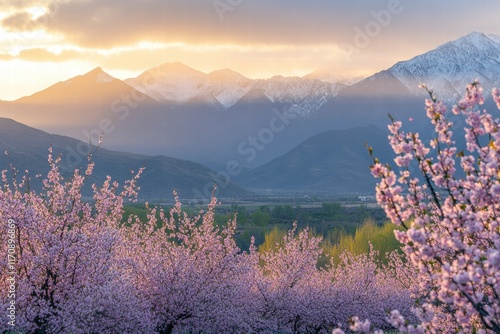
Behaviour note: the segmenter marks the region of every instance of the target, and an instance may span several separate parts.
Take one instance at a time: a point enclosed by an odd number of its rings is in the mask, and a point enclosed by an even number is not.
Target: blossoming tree
[[[448,115],[446,106],[429,91],[430,99],[426,100],[425,107],[428,116],[435,129],[435,136],[428,145],[415,133],[403,131],[401,122],[393,120],[390,126],[390,142],[395,153],[396,171],[375,159],[370,171],[380,181],[376,189],[378,202],[394,224],[404,226],[404,231],[396,231],[396,237],[404,246],[404,250],[412,264],[418,269],[417,285],[413,289],[417,302],[415,313],[420,321],[411,324],[395,310],[388,317],[399,331],[415,333],[432,332],[491,332],[500,333],[500,129],[498,118],[479,108],[484,102],[482,89],[477,81],[467,87],[466,94],[452,109],[454,116],[465,118],[465,148],[458,148],[453,136],[454,124]],[[493,100],[500,109],[500,90],[494,89],[492,93]]]
[[[142,303],[131,284],[122,277],[125,264],[118,261],[117,253],[123,240],[119,226],[122,215],[124,197],[135,196],[137,176],[130,181],[122,192],[118,193],[117,184],[107,179],[101,187],[94,186],[94,204],[83,200],[81,192],[84,182],[92,172],[94,164],[90,163],[82,175],[77,169],[70,180],[64,180],[59,171],[59,158],[53,159],[50,149],[48,160],[51,169],[43,182],[44,190],[39,195],[28,189],[29,178],[25,176],[19,183],[16,176],[9,182],[6,170],[2,174],[3,187],[0,191],[0,220],[4,222],[10,219],[15,226],[14,240],[16,261],[8,264],[3,254],[0,260],[0,303],[2,310],[0,317],[0,330],[19,330],[32,333],[87,333],[148,332],[152,328],[148,310],[141,309]],[[7,295],[7,276],[13,276],[14,294]],[[14,301],[15,308],[14,317],[7,318],[5,310]],[[8,244],[3,232],[0,238],[3,247]]]

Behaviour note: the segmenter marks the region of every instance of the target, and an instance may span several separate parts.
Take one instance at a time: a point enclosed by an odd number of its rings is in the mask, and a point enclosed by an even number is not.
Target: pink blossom
[[[446,109],[432,94],[431,99],[426,101],[425,106],[430,122],[434,125],[436,137],[431,141],[432,152],[418,140],[418,134],[409,133],[402,135],[402,123],[391,127],[392,133],[389,139],[395,154],[400,173],[407,171],[406,159],[401,158],[402,147],[412,137],[414,144],[410,159],[419,161],[417,172],[423,174],[423,180],[412,179],[411,175],[404,175],[395,181],[392,173],[378,173],[377,200],[393,223],[404,226],[405,231],[396,231],[396,238],[405,245],[403,249],[414,266],[420,270],[417,279],[419,284],[414,293],[421,302],[415,309],[419,322],[406,324],[406,318],[396,311],[390,312],[389,321],[401,331],[412,333],[454,331],[500,332],[500,287],[499,280],[500,248],[499,221],[500,203],[500,186],[498,180],[500,176],[499,130],[499,120],[485,111],[478,110],[477,106],[484,103],[481,87],[477,81],[467,87],[465,95],[452,110],[456,114],[463,114],[467,125],[464,132],[466,146],[458,149],[453,140],[452,123],[446,120]],[[493,89],[493,98],[500,109],[499,89]],[[404,187],[410,195],[394,200]]]
[[[498,108],[500,109],[500,90],[497,88],[493,88],[492,93],[493,98],[496,103]]]

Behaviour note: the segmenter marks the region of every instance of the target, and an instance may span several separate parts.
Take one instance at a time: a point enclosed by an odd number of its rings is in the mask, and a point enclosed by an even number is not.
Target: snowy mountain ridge
[[[494,35],[486,35],[476,31],[456,40],[445,43],[435,49],[406,61],[400,61],[388,70],[415,95],[425,94],[423,90],[419,88],[420,84],[424,83],[430,88],[435,91],[439,98],[446,100],[452,100],[456,96],[462,94],[467,84],[476,79],[481,82],[485,90],[500,85],[500,36]]]
[[[290,111],[303,115],[318,110],[327,100],[336,96],[346,85],[333,82],[325,82],[315,78],[275,76],[269,79],[249,79],[240,74],[229,69],[217,70],[206,74],[179,63],[167,63],[148,70],[135,78],[126,79],[125,82],[141,92],[148,95],[163,104],[172,103],[183,104],[195,98],[201,100],[203,96],[212,96],[227,110],[253,89],[262,90],[266,96],[273,102],[285,103],[290,105]]]
[[[253,86],[263,90],[265,94],[272,102],[287,103],[291,104],[289,111],[300,115],[305,116],[317,110],[327,102],[331,98],[335,97],[346,86],[342,84],[324,82],[317,79],[310,79],[298,77],[291,77],[275,76],[266,80],[257,80]]]

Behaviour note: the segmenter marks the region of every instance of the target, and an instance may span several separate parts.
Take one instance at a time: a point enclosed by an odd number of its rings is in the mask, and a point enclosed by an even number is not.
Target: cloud
[[[73,50],[63,50],[57,53],[41,48],[31,48],[22,50],[16,55],[5,53],[0,53],[0,60],[11,60],[15,59],[36,62],[55,62],[73,60],[80,59],[85,55],[80,52]]]
[[[74,1],[52,6],[49,13],[34,22],[28,16],[17,13],[3,21],[3,25],[11,29],[21,29],[26,26],[42,24],[49,31],[66,36],[69,41],[81,46],[99,48],[133,44],[143,40],[163,42],[205,43],[274,44],[330,44],[350,40],[355,25],[361,25],[369,19],[370,10],[378,10],[387,7],[387,0],[373,0],[367,5],[365,1],[355,0],[347,2],[343,0],[277,0],[273,1],[261,0],[185,0],[181,1],[173,0],[97,0]]]
[[[13,56],[9,54],[4,53],[0,53],[0,61],[5,61],[12,60],[13,58]]]
[[[64,61],[82,58],[82,53],[72,50],[64,50],[59,53],[54,53],[49,51],[45,49],[33,48],[35,49],[27,49],[21,51],[18,57],[23,60],[39,62],[58,61]]]
[[[415,37],[428,47],[450,38],[454,31],[461,31],[454,38],[474,30],[483,30],[485,25],[497,30],[488,32],[500,32],[500,21],[493,19],[484,24],[484,19],[500,11],[500,4],[485,0],[481,0],[473,6],[464,0],[456,0],[453,5],[446,1],[376,0],[367,1],[359,0],[204,0],[45,0],[46,14],[34,20],[25,10],[37,2],[25,0],[0,24],[11,31],[27,31],[40,27],[55,35],[64,37],[65,42],[81,47],[106,49],[119,46],[129,46],[144,41],[165,43],[253,45],[271,44],[294,45],[325,45],[352,44],[358,28],[363,30],[368,22],[375,21],[374,14],[387,10],[389,6],[398,5],[402,10],[400,14],[392,16],[389,24],[383,28],[376,38],[384,48],[399,46],[393,40]]]
[[[28,8],[36,5],[45,4],[41,1],[35,0],[19,0],[13,1],[5,0],[0,2],[0,10],[5,11],[13,10],[22,9]],[[47,1],[44,2],[47,3]]]
[[[22,32],[27,31],[31,31],[35,30],[41,26],[37,21],[32,19],[32,15],[26,12],[19,12],[9,16],[2,21],[2,26],[9,31]]]
[[[180,60],[200,69],[227,67],[251,68],[255,72],[271,72],[272,68],[282,68],[286,65],[294,71],[326,66],[330,63],[338,68],[380,70],[388,67],[398,60],[407,59],[475,30],[500,34],[500,21],[495,18],[500,10],[500,2],[478,0],[473,6],[466,0],[445,1],[377,0],[184,0],[20,0],[0,2],[0,9],[9,8],[0,25],[12,33],[24,33],[39,29],[49,35],[44,44],[37,38],[26,38],[21,49],[15,42],[10,54],[18,54],[18,58],[39,61],[56,61],[78,59],[111,68],[135,70],[170,61]],[[360,32],[365,33],[374,21],[380,28],[362,48],[356,46],[356,37]],[[394,5],[401,9],[397,14],[392,13],[388,22],[379,23],[377,17]],[[76,51],[56,53],[42,50],[60,43]],[[45,7],[47,13],[34,19],[29,9],[35,5]],[[358,51],[349,57],[344,57],[338,52],[347,46],[355,46]],[[156,43],[163,46],[154,50],[140,46],[144,41]],[[6,59],[13,56],[2,54],[0,59]],[[119,50],[107,55],[104,50]]]

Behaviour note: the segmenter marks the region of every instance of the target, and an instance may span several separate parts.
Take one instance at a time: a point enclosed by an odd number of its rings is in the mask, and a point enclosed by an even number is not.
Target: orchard
[[[29,175],[21,176],[15,169],[3,172],[0,196],[0,220],[4,228],[0,240],[0,331],[22,333],[326,333],[394,331],[416,333],[500,333],[500,136],[498,119],[477,107],[484,101],[479,83],[468,86],[465,96],[451,111],[465,118],[467,125],[465,131],[466,147],[458,148],[453,138],[453,122],[448,120],[446,107],[432,95],[426,102],[426,112],[435,128],[435,137],[428,144],[415,133],[404,133],[401,122],[392,121],[390,141],[396,155],[396,169],[375,159],[371,171],[380,181],[376,189],[378,201],[391,221],[402,228],[395,231],[397,239],[403,244],[402,251],[388,254],[388,264],[380,263],[375,250],[356,256],[345,251],[339,264],[317,265],[322,254],[321,239],[308,229],[299,231],[293,226],[276,247],[259,252],[252,241],[249,249],[239,249],[235,242],[236,216],[221,228],[213,222],[217,200],[213,197],[207,209],[194,216],[188,215],[175,195],[176,205],[166,212],[158,208],[149,208],[146,222],[132,216],[123,223],[124,204],[137,197],[140,169],[121,187],[109,178],[102,184],[93,186],[93,201],[82,199],[82,188],[89,180],[94,166],[90,159],[85,170],[76,170],[70,179],[63,179],[60,170],[60,157],[47,156],[50,170],[43,182],[44,190],[39,193],[29,190]],[[493,98],[500,109],[500,91],[493,90]]]

